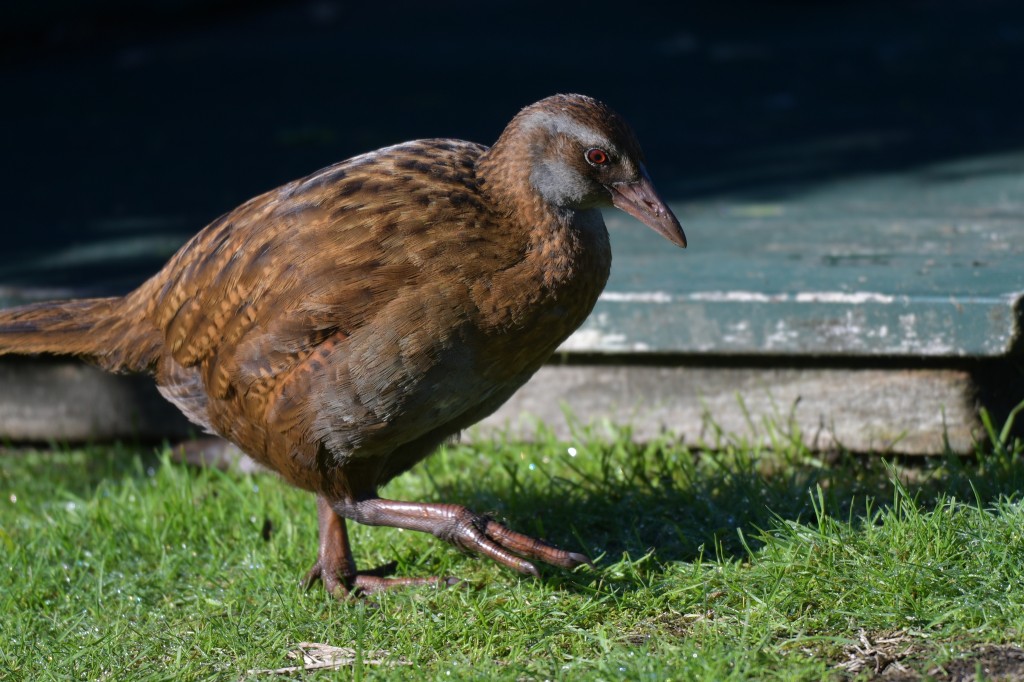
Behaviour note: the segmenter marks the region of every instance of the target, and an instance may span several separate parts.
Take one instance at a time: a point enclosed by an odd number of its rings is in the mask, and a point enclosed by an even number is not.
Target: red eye
[[[586,160],[593,165],[604,165],[610,162],[610,158],[607,152],[599,148],[592,148],[586,151]]]

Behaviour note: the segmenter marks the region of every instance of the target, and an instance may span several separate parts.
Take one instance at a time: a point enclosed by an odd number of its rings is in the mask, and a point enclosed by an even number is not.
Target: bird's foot
[[[350,597],[359,597],[393,589],[398,589],[413,586],[447,587],[460,583],[456,578],[438,576],[417,578],[386,577],[394,572],[396,565],[394,561],[374,569],[347,574],[343,571],[341,566],[335,565],[325,557],[320,557],[308,573],[303,581],[307,590],[318,581],[322,582],[327,592],[339,599]]]
[[[407,578],[396,578],[386,577],[395,572],[396,563],[392,562],[368,571],[358,571],[352,554],[344,519],[338,516],[322,496],[317,496],[317,503],[320,540],[317,560],[306,576],[304,582],[307,589],[319,581],[323,583],[326,590],[338,599],[371,594],[390,589],[422,585],[443,587],[454,584],[459,581],[445,577]]]
[[[591,564],[589,558],[579,553],[566,551],[548,543],[514,531],[488,517],[477,514],[460,505],[404,502],[375,498],[358,502],[354,517],[358,521],[371,525],[383,525],[428,532],[448,541],[465,550],[481,554],[521,573],[535,576],[539,574],[531,559],[569,569],[585,564]]]

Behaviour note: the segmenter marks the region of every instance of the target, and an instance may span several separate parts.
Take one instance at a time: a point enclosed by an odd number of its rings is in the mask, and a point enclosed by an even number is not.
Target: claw
[[[461,506],[424,503],[410,503],[371,498],[343,508],[346,515],[362,523],[429,532],[466,550],[481,554],[522,574],[538,577],[539,573],[534,560],[569,569],[585,564],[593,565],[588,557],[580,553],[563,550],[548,543],[514,531],[491,519],[476,514]],[[307,588],[318,580],[322,581],[328,592],[340,599],[350,596],[363,596],[391,589],[415,586],[447,587],[459,584],[460,580],[450,577],[398,578],[387,577],[396,567],[391,564],[369,571],[357,571],[348,541],[344,518],[322,497],[318,497],[318,515],[320,530],[320,547],[317,561],[304,579]]]

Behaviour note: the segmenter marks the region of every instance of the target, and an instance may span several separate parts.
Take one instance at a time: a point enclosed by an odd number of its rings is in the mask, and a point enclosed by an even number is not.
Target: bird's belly
[[[363,459],[383,456],[429,434],[439,442],[465,428],[495,409],[529,378],[533,371],[497,376],[480,370],[480,350],[460,344],[433,351],[430,364],[418,363],[412,372],[399,359],[373,373],[353,370],[342,374],[336,382],[314,393],[320,402],[315,406],[318,416],[313,427],[314,435],[341,465],[352,459]],[[480,408],[493,405],[486,413]]]

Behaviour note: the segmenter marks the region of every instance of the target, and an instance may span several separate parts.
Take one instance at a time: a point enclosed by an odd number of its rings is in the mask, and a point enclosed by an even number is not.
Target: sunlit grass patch
[[[342,652],[341,668],[306,672],[317,679],[804,679],[869,677],[886,668],[927,673],[1004,653],[1012,662],[1024,623],[1024,516],[1019,495],[1024,447],[1000,426],[973,459],[895,460],[844,453],[814,454],[782,429],[770,447],[720,433],[715,450],[671,438],[638,443],[627,430],[603,426],[580,430],[570,443],[541,433],[536,443],[489,442],[448,447],[382,491],[393,498],[460,503],[596,559],[598,566],[569,572],[545,567],[541,580],[528,579],[459,552],[430,536],[384,528],[352,527],[356,559],[366,568],[396,560],[399,575],[455,575],[467,581],[462,587],[386,593],[367,601],[334,602],[318,589],[303,591],[298,581],[316,557],[316,525],[312,496],[283,485],[276,477],[193,469],[173,464],[167,455],[125,446],[3,453],[0,469],[0,679],[238,679],[299,664],[303,642]]]

